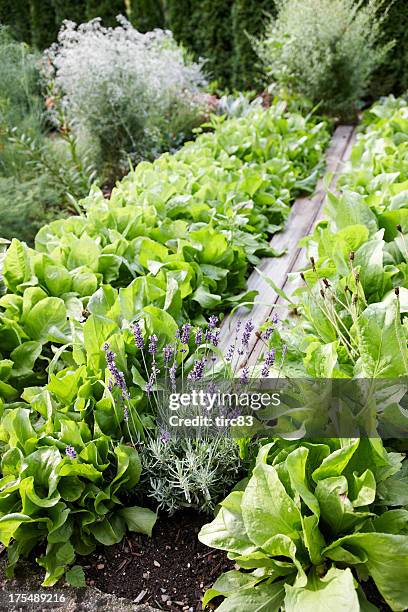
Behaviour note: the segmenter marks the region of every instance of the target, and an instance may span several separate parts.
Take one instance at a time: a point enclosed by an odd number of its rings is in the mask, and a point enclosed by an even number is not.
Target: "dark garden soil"
[[[192,512],[183,512],[169,518],[161,517],[155,526],[152,539],[132,533],[121,544],[103,549],[87,558],[83,567],[89,584],[103,591],[173,612],[189,612],[201,610],[201,599],[203,594],[223,571],[233,569],[233,564],[223,552],[209,549],[198,541],[197,534],[207,519]]]
[[[170,517],[161,516],[154,529],[152,538],[130,533],[120,544],[98,549],[90,556],[76,559],[84,569],[87,585],[105,593],[139,604],[146,604],[156,609],[167,610],[171,612],[197,612],[202,609],[201,600],[203,594],[223,571],[233,569],[234,565],[223,552],[210,549],[199,542],[197,536],[200,528],[208,519],[191,511],[185,511]],[[16,567],[16,580],[6,581],[4,577],[5,555],[3,551],[0,562],[0,588],[8,590],[39,590],[42,573],[34,563],[24,562]],[[85,612],[98,610],[115,612],[112,606],[119,612],[123,609],[113,602],[105,602],[106,609],[100,600],[93,604],[83,600],[85,589],[80,589],[70,610]],[[367,599],[378,608],[379,612],[391,612],[379,593],[373,581],[369,579],[363,586]],[[50,590],[61,590],[61,586],[57,585]],[[3,608],[0,603],[0,610],[10,610],[10,607]],[[123,610],[133,609],[125,606]],[[214,604],[220,603],[214,599]]]

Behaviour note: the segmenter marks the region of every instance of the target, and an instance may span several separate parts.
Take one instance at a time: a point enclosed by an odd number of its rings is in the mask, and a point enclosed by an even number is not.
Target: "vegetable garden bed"
[[[248,269],[264,254],[274,255],[265,238],[282,227],[297,192],[313,189],[322,166],[322,153],[329,139],[326,125],[311,117],[305,118],[277,100],[268,110],[256,109],[242,118],[225,121],[217,119],[213,131],[184,146],[176,155],[164,155],[153,163],[142,163],[117,186],[108,202],[98,190],[81,203],[86,214],[51,223],[40,230],[33,250],[14,238],[1,266],[6,292],[0,299],[0,341],[2,356],[0,388],[2,406],[1,437],[5,451],[2,458],[3,484],[0,529],[4,544],[11,545],[10,574],[21,556],[25,556],[42,540],[49,544],[39,563],[46,569],[45,586],[53,586],[74,560],[76,553],[88,555],[98,543],[107,545],[119,542],[128,528],[150,534],[156,515],[131,503],[141,499],[136,488],[142,469],[134,441],[142,443],[148,431],[154,431],[154,415],[146,394],[149,372],[144,372],[145,358],[139,347],[150,337],[148,359],[176,336],[178,327],[187,320],[204,323],[203,312],[223,310],[254,296],[245,290]]]
[[[256,326],[260,326],[272,316],[274,303],[279,318],[286,319],[287,308],[281,309],[285,302],[276,291],[287,291],[289,275],[300,270],[306,265],[305,256],[305,250],[298,245],[301,239],[309,235],[322,213],[325,195],[323,179],[320,179],[312,196],[298,198],[293,206],[284,230],[272,238],[271,247],[277,251],[285,250],[285,254],[278,259],[264,258],[256,268],[248,280],[248,289],[256,291],[259,297],[253,311],[249,312],[241,307],[237,309],[223,321],[220,345],[221,350],[226,350],[230,341],[230,334],[239,320],[244,324],[250,319]],[[333,188],[340,172],[348,158],[352,147],[355,141],[355,130],[350,126],[338,126],[334,132],[330,146],[326,153],[326,175],[330,177],[328,188]],[[240,368],[248,363],[254,365],[257,361],[262,350],[262,344],[256,335],[250,342],[248,351],[240,362]]]
[[[231,342],[231,324],[245,327],[238,348],[237,364],[283,376],[306,375],[312,378],[401,377],[408,375],[406,340],[407,285],[406,216],[406,105],[389,100],[371,110],[365,131],[353,148],[354,130],[343,125],[336,130],[328,155],[331,187],[337,179],[338,193],[327,196],[327,219],[322,219],[323,183],[312,200],[296,200],[286,230],[268,244],[267,237],[283,225],[295,194],[315,185],[327,139],[326,127],[276,104],[271,109],[217,125],[214,134],[204,134],[173,156],[165,155],[152,164],[142,164],[114,190],[110,202],[94,191],[82,204],[87,214],[51,224],[40,231],[34,250],[14,240],[2,264],[7,291],[0,299],[2,362],[0,391],[3,397],[0,431],[3,479],[0,494],[0,536],[9,551],[9,573],[13,572],[20,557],[39,554],[38,563],[46,569],[44,585],[53,586],[61,579],[81,584],[81,569],[72,565],[79,554],[88,580],[101,588],[172,610],[199,609],[198,596],[226,568],[203,600],[223,612],[240,610],[303,611],[331,602],[351,612],[371,609],[366,597],[381,609],[403,610],[408,606],[407,466],[404,441],[384,446],[375,429],[368,437],[329,437],[317,440],[261,440],[257,460],[249,439],[241,442],[242,457],[250,448],[249,475],[222,502],[218,514],[195,535],[202,523],[196,514],[176,514],[168,520],[159,518],[154,537],[147,543],[157,516],[139,503],[160,499],[160,486],[141,480],[142,467],[138,452],[149,446],[149,432],[156,435],[152,397],[157,390],[155,369],[187,371],[193,381],[200,380],[200,349],[212,365]],[[218,313],[254,299],[254,290],[260,290],[252,317],[237,309],[219,330]],[[397,413],[397,425],[405,429],[404,413],[393,403],[374,423],[387,429]],[[308,257],[297,246],[300,237],[310,259],[295,293],[286,295],[290,273],[297,278]],[[270,317],[275,310],[286,315],[296,300],[297,312],[291,323],[277,327]],[[261,340],[267,356],[262,364],[260,333],[254,337],[252,322],[271,326]],[[210,499],[193,495],[186,502],[194,508]],[[285,247],[290,249],[280,259],[262,259]],[[258,264],[263,274],[255,271],[246,284],[249,268]],[[316,414],[312,410],[304,424],[306,433]],[[160,442],[170,450],[172,441],[162,435]],[[127,529],[144,535],[125,536]],[[118,587],[118,574],[127,584]]]

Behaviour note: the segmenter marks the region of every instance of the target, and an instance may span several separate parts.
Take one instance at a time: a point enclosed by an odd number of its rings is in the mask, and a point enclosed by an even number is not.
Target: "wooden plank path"
[[[288,274],[300,270],[306,266],[306,249],[299,248],[299,240],[311,233],[316,222],[322,218],[325,195],[323,177],[318,181],[315,191],[312,196],[298,198],[294,203],[287,221],[284,231],[274,235],[270,243],[273,248],[279,251],[286,250],[285,254],[277,258],[264,258],[257,267],[265,276],[270,277],[278,288],[284,290],[289,297],[296,288],[296,284],[289,281]],[[288,313],[286,303],[255,269],[248,279],[248,290],[257,290],[258,294],[255,300],[254,308],[249,312],[244,308],[240,308],[225,318],[221,327],[220,349],[225,353],[230,343],[238,320],[242,321],[242,327],[248,319],[252,319],[256,330],[270,317],[275,309],[282,320]],[[336,128],[329,147],[326,153],[326,173],[332,174],[328,189],[334,189],[338,175],[349,156],[355,140],[355,129],[351,126],[341,125]],[[247,353],[243,355],[238,367],[250,366],[255,365],[263,349],[263,345],[253,333]]]

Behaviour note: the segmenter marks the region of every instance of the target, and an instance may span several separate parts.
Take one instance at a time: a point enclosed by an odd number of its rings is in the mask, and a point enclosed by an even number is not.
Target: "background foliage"
[[[382,44],[381,17],[382,0],[374,0],[366,5],[357,4],[352,0],[286,0],[279,4],[277,17],[269,20],[264,36],[253,44],[263,65],[269,87],[283,86],[294,92],[305,96],[315,104],[320,104],[321,111],[339,116],[347,122],[354,117],[364,104],[373,73],[384,61],[394,43]]]
[[[170,0],[166,1],[132,0],[97,1],[93,0],[17,0],[0,0],[0,22],[10,25],[17,38],[44,48],[54,41],[63,19],[70,19],[79,23],[99,15],[105,25],[113,25],[117,14],[127,15],[135,26],[143,32],[159,27],[165,27],[173,31],[175,38],[196,54],[208,58],[208,67],[220,87],[255,87],[257,79],[254,53],[246,33],[260,36],[266,22],[264,14],[275,14],[275,0],[204,0],[200,3],[193,0]],[[392,4],[386,1],[382,10],[388,13],[383,25],[384,43],[395,38],[396,44],[383,67],[376,73],[372,83],[372,97],[392,91],[399,94],[408,86],[408,30],[407,26],[408,6],[405,0],[395,0]]]

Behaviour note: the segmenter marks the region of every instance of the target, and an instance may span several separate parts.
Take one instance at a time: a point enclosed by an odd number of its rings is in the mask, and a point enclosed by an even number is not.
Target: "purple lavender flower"
[[[157,345],[158,339],[156,335],[154,334],[149,337],[149,343],[148,352],[153,355],[156,354],[157,350]]]
[[[248,368],[247,366],[243,368],[241,372],[240,379],[241,384],[244,385],[248,383],[249,381],[249,366]]]
[[[174,350],[172,346],[171,345],[167,345],[163,348],[163,352],[164,362],[167,367],[174,353]]]
[[[191,324],[187,323],[186,322],[176,333],[176,337],[179,338],[181,343],[184,344],[188,344],[190,338]]]
[[[220,329],[215,329],[212,334],[211,341],[214,347],[217,347],[219,343],[220,337]]]
[[[144,342],[142,332],[139,324],[135,323],[133,327],[133,332],[135,343],[137,348],[142,349],[144,348]]]
[[[236,326],[236,332],[237,334],[240,330],[242,325],[242,321],[240,320],[238,320]]]
[[[263,333],[263,337],[265,341],[269,340],[274,330],[274,326],[270,325]]]
[[[127,407],[124,407],[124,421],[127,423],[129,420],[129,412]]]
[[[190,373],[188,374],[187,379],[193,381],[197,381],[202,379],[205,367],[205,365],[206,361],[204,357],[203,359],[194,361],[194,366]]]
[[[229,363],[232,359],[234,355],[235,349],[235,345],[230,345],[226,353],[225,357],[225,361]]]
[[[208,384],[207,388],[207,392],[210,394],[215,394],[217,390],[217,389],[216,385],[214,381],[212,381]]]
[[[155,381],[153,373],[151,373],[149,377],[145,387],[145,390],[147,393],[149,397],[153,391],[154,381]]]
[[[169,432],[167,431],[166,431],[162,433],[160,437],[160,441],[165,444],[166,444],[170,441],[170,437],[171,437]]]
[[[274,364],[275,360],[275,351],[273,348],[265,354],[265,356],[261,374],[262,377],[266,378],[269,374],[270,367]]]
[[[177,368],[177,364],[175,361],[174,363],[169,370],[169,376],[172,388],[174,389],[175,388],[175,384]]]
[[[249,341],[253,330],[254,330],[254,326],[251,318],[246,323],[244,327],[244,331],[243,332],[241,341],[242,347],[243,350],[247,350],[248,348]]]
[[[123,372],[119,371],[116,365],[115,360],[116,356],[114,352],[110,349],[108,342],[105,342],[103,346],[105,353],[106,360],[108,369],[112,377],[114,385],[120,389],[123,399],[130,400],[130,396],[127,389],[126,384],[125,378]],[[108,388],[113,385],[108,384]]]
[[[203,336],[203,332],[201,328],[198,328],[195,335],[195,343],[197,346],[201,344],[202,342]]]
[[[146,383],[145,389],[148,395],[152,394],[154,384],[155,384],[157,378],[157,374],[161,372],[160,371],[156,366],[153,362],[151,374],[149,376],[147,384]]]
[[[66,455],[71,459],[75,459],[77,455],[77,454],[73,446],[69,445],[67,445],[65,451]]]
[[[267,328],[264,332],[263,334],[264,338],[264,340],[268,340],[272,334],[279,320],[278,314],[274,312],[272,315],[271,320],[267,322],[269,324]]]
[[[218,322],[218,317],[215,315],[211,315],[209,318],[208,325],[210,329],[214,329],[217,326]]]
[[[274,364],[275,360],[275,349],[272,348],[272,349],[265,354],[265,364],[270,367]]]
[[[205,342],[211,343],[212,341],[213,334],[211,328],[210,330],[209,328],[205,330],[204,339],[205,337]]]

